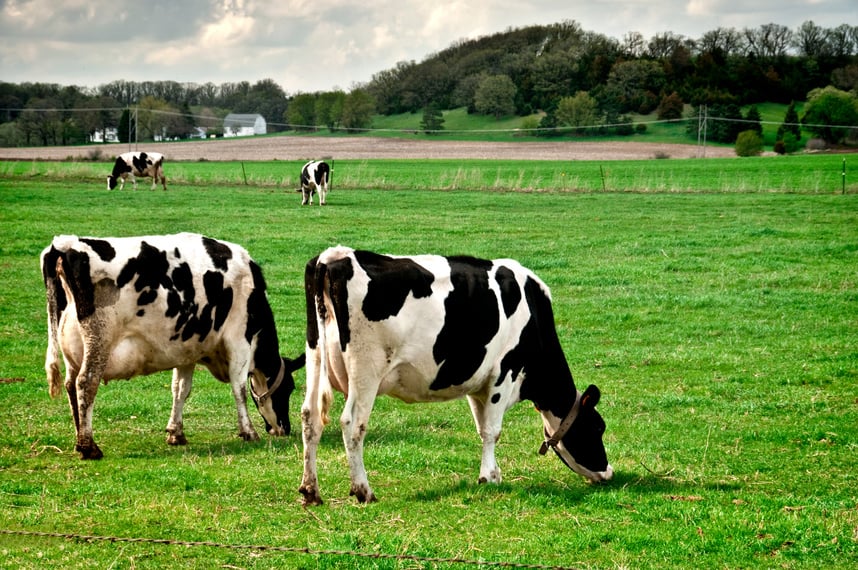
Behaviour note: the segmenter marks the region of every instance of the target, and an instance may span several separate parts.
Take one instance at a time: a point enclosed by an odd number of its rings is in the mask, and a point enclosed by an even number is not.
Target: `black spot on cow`
[[[452,291],[445,300],[445,321],[432,349],[435,362],[441,365],[436,378],[430,386],[430,390],[440,390],[464,383],[474,374],[484,359],[487,351],[486,346],[497,333],[500,321],[496,295],[489,287],[488,273],[492,262],[466,257],[450,257]]]
[[[195,298],[195,290],[192,273],[188,264],[183,262],[176,266],[171,273],[171,277],[173,284],[173,289],[168,292],[166,317],[176,317],[175,331],[180,333],[191,317],[195,317],[198,307]],[[177,334],[173,339],[178,338]]]
[[[149,289],[144,291],[138,296],[137,303],[138,306],[143,306],[152,303],[156,300],[158,295],[158,290]]]
[[[166,253],[150,245],[144,241],[137,256],[129,259],[118,275],[116,283],[120,288],[130,283],[134,282],[135,290],[139,292],[145,289],[157,289],[162,286],[169,288],[173,285],[168,273],[169,265]]]
[[[531,400],[540,410],[549,411],[558,417],[563,417],[570,409],[576,398],[574,382],[554,325],[554,317],[550,299],[535,280],[528,278],[524,286],[525,298],[532,316],[520,335],[519,345],[513,353],[521,349],[530,355],[538,354],[541,358],[528,358],[524,373],[524,380],[520,391],[522,399]]]
[[[330,177],[330,169],[329,165],[325,162],[320,162],[317,167],[315,171],[315,180],[314,180],[317,185],[321,185],[324,180],[328,180]]]
[[[369,277],[368,291],[362,306],[363,313],[370,321],[380,321],[398,314],[410,293],[417,299],[427,297],[432,294],[431,286],[434,280],[433,274],[410,259],[395,258],[364,251],[355,251],[355,257],[359,264],[367,273]]]
[[[223,243],[211,238],[203,237],[202,240],[206,250],[215,267],[223,271],[227,271],[228,267],[228,262],[232,257],[232,252],[230,248]]]
[[[521,290],[516,280],[513,272],[507,266],[500,266],[495,273],[495,279],[500,289],[502,303],[506,317],[509,318],[516,310],[521,300]]]
[[[75,250],[70,250],[62,257],[63,269],[70,284],[74,297],[78,320],[82,321],[95,313],[95,288],[91,278],[90,263],[89,255]]]
[[[498,392],[491,397],[491,402],[492,404],[496,404],[500,401],[501,397],[501,396]]]
[[[112,261],[116,257],[116,252],[113,246],[106,240],[86,238],[81,238],[80,241],[90,246],[93,250],[103,261],[108,262]]]
[[[122,157],[117,157],[112,172],[112,183],[111,190],[116,184],[116,178],[123,174],[132,172],[132,166],[128,164]]]
[[[138,172],[143,172],[151,162],[148,159],[148,155],[144,152],[140,152],[139,155],[134,155],[132,158],[132,162],[134,170]]]

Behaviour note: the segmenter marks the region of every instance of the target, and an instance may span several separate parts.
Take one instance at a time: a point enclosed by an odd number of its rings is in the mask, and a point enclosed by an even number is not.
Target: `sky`
[[[716,28],[757,28],[768,23],[795,29],[807,20],[827,29],[843,24],[858,25],[858,0],[415,0],[0,0],[0,81],[15,83],[38,82],[94,87],[114,81],[170,81],[221,84],[227,82],[273,80],[289,94],[340,89],[347,91],[403,61],[420,61],[458,41],[486,36],[516,28],[575,20],[583,29],[620,40],[629,32],[638,32],[646,39],[667,32],[695,39]]]

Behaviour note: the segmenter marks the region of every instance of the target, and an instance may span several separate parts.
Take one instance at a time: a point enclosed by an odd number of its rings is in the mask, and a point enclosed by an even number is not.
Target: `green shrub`
[[[739,133],[736,140],[735,149],[737,156],[743,157],[758,156],[762,153],[763,147],[763,142],[761,137],[755,130],[747,130]]]

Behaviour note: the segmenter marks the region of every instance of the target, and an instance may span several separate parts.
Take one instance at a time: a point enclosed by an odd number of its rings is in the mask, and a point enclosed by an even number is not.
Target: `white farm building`
[[[224,120],[224,137],[260,135],[267,133],[267,125],[263,116],[259,114],[228,114]]]

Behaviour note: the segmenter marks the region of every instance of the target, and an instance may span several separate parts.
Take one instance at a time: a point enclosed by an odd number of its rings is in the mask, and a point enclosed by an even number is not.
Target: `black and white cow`
[[[92,410],[99,383],[173,369],[173,405],[166,431],[168,444],[186,444],[181,414],[190,391],[195,364],[204,364],[218,380],[230,383],[238,412],[239,436],[246,440],[260,439],[247,414],[246,399],[247,378],[251,376],[251,393],[271,435],[289,434],[288,405],[295,384],[290,373],[304,365],[304,354],[293,360],[280,357],[276,329],[261,269],[241,246],[194,234],[184,233],[175,235],[116,238],[57,236],[41,254],[41,266],[46,289],[48,324],[48,345],[45,364],[51,397],[60,395],[62,381],[58,362],[60,349],[66,365],[65,385],[77,433],[76,449],[83,459],[101,459],[102,453],[92,437]]]
[[[108,190],[115,189],[118,181],[122,191],[126,179],[130,177],[135,191],[137,187],[136,177],[152,177],[152,190],[154,190],[159,179],[166,191],[166,180],[163,169],[164,158],[162,154],[154,152],[127,152],[117,156],[111,175],[107,176]]]
[[[505,411],[522,399],[532,401],[542,416],[545,439],[539,453],[545,453],[549,447],[573,470],[594,482],[611,479],[613,473],[601,438],[606,426],[596,408],[601,392],[592,384],[583,393],[577,391],[556,332],[549,289],[535,274],[511,259],[494,260],[428,255],[396,257],[338,247],[328,249],[308,263],[304,274],[307,309],[307,388],[302,410],[304,470],[300,489],[305,505],[321,504],[316,467],[317,448],[332,400],[332,388],[347,395],[340,421],[350,470],[351,492],[361,502],[375,501],[363,463],[363,443],[375,397],[384,393],[407,402],[432,402],[467,397],[483,445],[479,482],[500,482],[501,474],[494,455]]]
[[[313,193],[318,192],[320,205],[326,205],[326,194],[328,190],[331,172],[329,164],[323,161],[309,161],[302,167],[301,176],[302,205],[312,205],[313,201]]]

